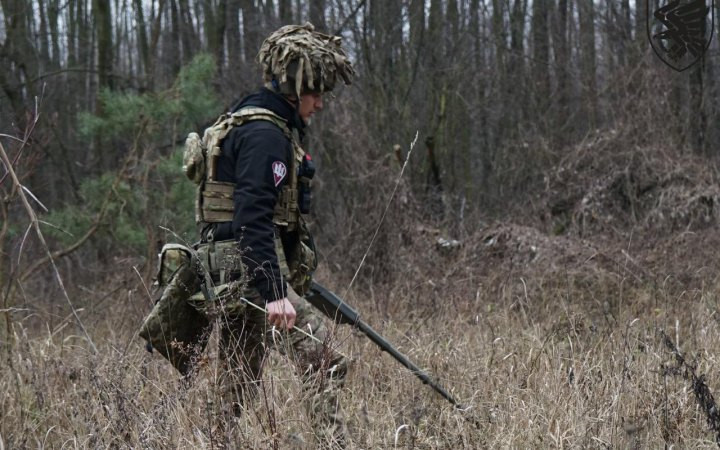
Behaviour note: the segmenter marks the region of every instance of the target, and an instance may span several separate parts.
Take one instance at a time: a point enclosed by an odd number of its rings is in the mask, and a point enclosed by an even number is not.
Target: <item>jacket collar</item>
[[[304,129],[306,125],[298,113],[297,109],[287,100],[282,95],[278,94],[271,90],[263,87],[259,91],[244,98],[237,104],[233,107],[231,112],[235,112],[244,107],[252,106],[265,108],[275,113],[288,123],[288,128],[297,130],[301,139],[304,135]]]

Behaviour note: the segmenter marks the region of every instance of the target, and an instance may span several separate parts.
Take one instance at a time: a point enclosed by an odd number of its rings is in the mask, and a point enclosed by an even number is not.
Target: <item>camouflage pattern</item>
[[[198,134],[194,132],[190,132],[186,138],[183,155],[183,164],[182,169],[187,178],[197,185],[201,183],[205,177],[205,156],[203,148],[203,143]]]
[[[191,257],[191,251],[189,248],[179,244],[165,244],[158,256],[158,270],[155,277],[155,281],[156,285],[163,288],[169,284],[172,277],[178,270],[181,267],[190,263]]]
[[[343,385],[347,370],[347,362],[344,357],[329,346],[331,337],[325,324],[317,312],[306,300],[290,290],[287,297],[297,311],[295,326],[317,338],[320,342],[314,340],[296,330],[281,332],[269,325],[265,311],[247,305],[246,300],[264,307],[264,303],[257,290],[238,283],[231,283],[217,290],[214,304],[209,304],[203,295],[194,295],[191,300],[192,304],[208,318],[217,318],[220,324],[220,356],[225,367],[220,380],[226,403],[233,405],[234,414],[242,414],[244,400],[255,395],[268,350],[275,349],[295,361],[297,373],[303,380],[303,384],[309,398],[306,404],[315,434],[322,442],[334,441],[339,444],[343,443],[347,433],[343,415],[337,400],[338,391]]]
[[[170,244],[164,247],[160,255],[160,261],[157,279],[158,285],[162,290],[162,294],[143,323],[139,335],[148,342],[148,348],[156,350],[172,363],[174,367],[183,374],[187,374],[191,369],[193,356],[202,352],[207,342],[209,321],[187,302],[188,298],[200,289],[200,281],[191,262],[190,250],[185,247]]]
[[[339,77],[346,85],[350,85],[355,72],[338,36],[332,36],[315,31],[313,24],[307,23],[303,25],[290,25],[282,27],[270,35],[263,43],[257,56],[258,62],[262,65],[264,81],[269,83],[276,79],[282,93],[300,95],[305,92],[322,92],[331,91]]]
[[[243,282],[244,278],[244,274],[247,270],[246,266],[243,264],[240,251],[237,242],[233,240],[228,240],[202,244],[198,245],[195,257],[198,265],[197,269],[203,274],[209,274],[216,284],[223,285],[230,280]]]
[[[278,255],[281,270],[287,277],[289,285],[297,292],[301,295],[306,294],[310,287],[312,276],[317,267],[317,260],[314,243],[304,220],[300,220],[295,245],[290,248],[286,255],[278,239],[276,241],[276,252]]]

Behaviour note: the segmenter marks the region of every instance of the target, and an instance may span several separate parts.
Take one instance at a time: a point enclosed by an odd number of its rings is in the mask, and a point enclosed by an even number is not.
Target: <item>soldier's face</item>
[[[308,93],[306,94],[302,94],[300,97],[298,109],[299,114],[305,123],[309,124],[312,115],[321,110],[323,107],[322,93]]]

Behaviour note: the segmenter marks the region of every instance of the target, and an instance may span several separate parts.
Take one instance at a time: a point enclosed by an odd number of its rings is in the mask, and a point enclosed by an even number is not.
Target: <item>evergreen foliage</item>
[[[82,181],[79,194],[81,201],[51,212],[42,219],[53,226],[46,226],[46,232],[68,245],[75,241],[95,223],[109,194],[107,210],[93,241],[98,249],[112,249],[113,253],[124,251],[137,254],[155,243],[149,241],[148,232],[164,235],[163,241],[191,240],[194,234],[194,186],[181,174],[182,148],[171,145],[172,151],[165,156],[160,149],[168,148],[168,142],[182,142],[182,134],[217,115],[219,103],[210,83],[215,73],[215,63],[210,55],[200,54],[181,70],[177,78],[170,88],[160,92],[136,93],[103,90],[99,98],[100,106],[98,114],[81,113],[78,118],[79,131],[87,139],[95,139],[101,146],[122,145],[139,155],[138,160],[132,160],[128,169],[116,185],[117,173],[110,172]]]

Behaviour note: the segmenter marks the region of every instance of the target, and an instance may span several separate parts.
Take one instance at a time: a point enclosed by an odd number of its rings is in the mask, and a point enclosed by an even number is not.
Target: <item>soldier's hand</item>
[[[278,328],[290,330],[294,325],[296,318],[296,312],[293,306],[287,298],[284,298],[279,300],[274,301],[267,304],[268,322]]]

